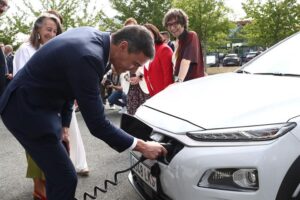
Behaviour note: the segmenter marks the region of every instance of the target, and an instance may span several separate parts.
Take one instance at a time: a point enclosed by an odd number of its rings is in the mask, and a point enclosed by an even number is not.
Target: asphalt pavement
[[[90,170],[90,175],[86,177],[79,177],[76,193],[76,198],[79,200],[83,200],[83,194],[86,192],[93,194],[93,189],[95,185],[102,188],[104,185],[103,183],[105,179],[113,180],[114,171],[122,170],[129,167],[129,151],[119,153],[109,147],[107,144],[91,135],[86,126],[80,112],[76,113],[79,126],[85,147],[88,165]],[[21,145],[16,140],[8,131],[0,120],[0,200],[32,200],[32,196],[33,184],[31,179],[25,178],[27,163],[26,164],[25,152]],[[128,173],[118,175],[118,186],[109,185],[107,193],[98,192],[97,200],[142,200],[135,192],[128,181],[127,177]],[[120,118],[121,115],[115,110],[107,110],[106,115],[115,125],[119,126]]]

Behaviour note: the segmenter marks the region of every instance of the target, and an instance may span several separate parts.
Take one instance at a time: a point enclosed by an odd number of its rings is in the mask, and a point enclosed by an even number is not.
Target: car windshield
[[[229,54],[224,57],[237,57],[237,54]]]
[[[300,54],[298,51],[300,44],[300,32],[299,32],[280,43],[271,48],[260,56],[259,58],[247,64],[236,72],[245,72],[251,74],[279,75],[300,76],[300,69],[299,64],[297,59]]]
[[[248,53],[246,57],[251,57],[256,56],[257,53],[249,53],[249,55]]]

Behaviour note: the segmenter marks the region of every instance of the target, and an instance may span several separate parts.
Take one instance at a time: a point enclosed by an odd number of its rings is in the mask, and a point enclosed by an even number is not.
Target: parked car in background
[[[259,55],[261,52],[256,51],[254,52],[250,52],[246,55],[245,60],[245,62],[247,62],[251,60],[255,57]]]
[[[219,54],[217,53],[209,53],[208,55],[207,53],[206,60],[206,65],[209,67],[218,67],[220,62],[219,59]]]
[[[223,66],[240,66],[242,64],[241,59],[237,54],[231,53],[232,54],[228,54],[224,57],[223,62]]]
[[[300,46],[300,33],[297,33],[265,51],[258,58],[247,63],[235,72],[226,73],[208,76],[181,83],[171,85],[163,91],[148,100],[137,110],[136,114],[123,121],[121,127],[136,136],[145,139],[169,144],[167,156],[153,161],[147,160],[135,167],[129,175],[130,182],[143,199],[173,200],[285,200],[300,199],[300,93],[297,89],[300,84],[300,69],[297,58]],[[131,165],[137,162],[141,155],[132,150],[130,156]]]

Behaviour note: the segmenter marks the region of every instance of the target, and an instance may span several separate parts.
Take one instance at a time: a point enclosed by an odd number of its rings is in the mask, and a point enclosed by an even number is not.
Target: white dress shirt
[[[26,42],[22,44],[16,52],[14,57],[13,64],[13,76],[15,76],[18,71],[24,67],[24,66],[27,62],[37,50],[28,42]]]

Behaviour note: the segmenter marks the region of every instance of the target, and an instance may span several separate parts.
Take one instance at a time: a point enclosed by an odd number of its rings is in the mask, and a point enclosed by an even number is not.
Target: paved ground
[[[0,159],[1,157],[0,166],[0,200],[32,200],[32,180],[25,178],[26,167],[26,163],[24,150],[10,133],[5,128],[1,120],[0,121]],[[77,113],[77,118],[85,146],[87,156],[87,160],[90,170],[90,176],[84,178],[79,176],[78,188],[77,186],[76,196],[78,200],[83,200],[83,193],[86,191],[93,193],[93,185],[103,186],[103,181],[108,178],[113,180],[113,175],[115,171],[127,168],[129,164],[128,160],[129,156],[127,151],[120,154],[108,147],[107,145],[90,134],[86,126],[80,113]],[[97,199],[106,200],[140,200],[139,196],[134,191],[128,181],[127,174],[128,173],[119,175],[119,185],[116,187],[111,185],[107,194],[99,194]],[[111,119],[114,124],[119,125],[120,115],[115,111],[107,111],[107,116]]]

